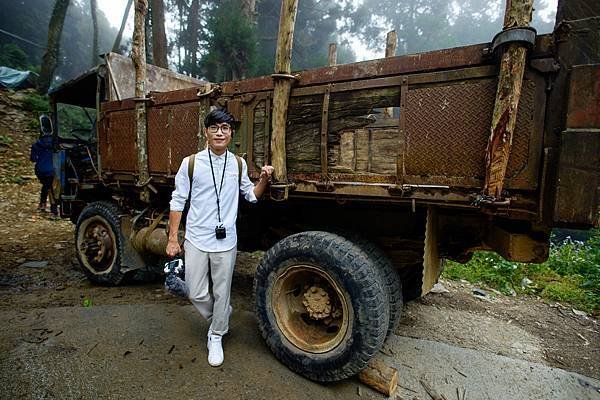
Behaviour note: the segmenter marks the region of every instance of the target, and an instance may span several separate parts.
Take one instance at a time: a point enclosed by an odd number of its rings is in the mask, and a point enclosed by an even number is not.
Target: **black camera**
[[[215,231],[216,239],[225,239],[226,237],[226,229],[221,225],[215,227]]]

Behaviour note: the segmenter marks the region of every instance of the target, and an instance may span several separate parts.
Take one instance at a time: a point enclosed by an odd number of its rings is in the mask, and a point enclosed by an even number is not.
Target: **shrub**
[[[551,244],[548,261],[540,264],[531,264],[512,262],[506,260],[492,252],[476,252],[470,261],[465,264],[448,261],[442,276],[452,279],[465,279],[472,283],[483,284],[496,289],[505,294],[509,294],[514,292],[536,294],[547,300],[566,302],[575,307],[594,314],[600,313],[600,230],[596,229],[591,232],[590,238],[586,243],[572,240],[568,237],[561,244]],[[524,278],[532,280],[533,284],[525,286],[521,285]]]

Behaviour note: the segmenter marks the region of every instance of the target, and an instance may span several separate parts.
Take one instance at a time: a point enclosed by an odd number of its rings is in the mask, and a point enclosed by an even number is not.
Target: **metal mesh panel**
[[[484,176],[484,160],[495,95],[495,82],[491,80],[479,82],[430,87],[408,91],[406,113],[406,173],[410,175],[441,175],[459,177]]]
[[[101,165],[103,169],[107,168],[111,161],[110,158],[110,154],[108,151],[108,136],[109,118],[103,118],[98,125],[98,147],[101,160]]]
[[[496,81],[491,79],[471,82],[409,90],[407,99],[406,120],[406,151],[405,166],[407,175],[435,175],[439,177],[460,177],[482,179],[485,173],[485,152],[488,141],[496,89]],[[534,84],[526,81],[523,88],[523,95],[519,110],[508,171],[509,177],[526,167],[528,156],[528,140],[532,129]]]
[[[169,110],[161,107],[162,108],[149,108],[147,114],[147,125],[148,131],[147,135],[148,155],[149,173],[168,173],[169,163],[169,149],[170,143],[168,131],[169,119]]]
[[[195,102],[196,103],[177,105],[170,107],[169,112],[171,113],[169,126],[167,130],[170,138],[171,146],[171,163],[170,167],[171,171],[176,172],[180,165],[183,158],[193,153],[197,152],[199,124],[199,103]]]
[[[106,168],[113,171],[123,171],[132,172],[137,171],[137,154],[134,111],[132,110],[110,113],[109,118],[109,129],[107,132],[107,152],[110,156],[105,164]]]

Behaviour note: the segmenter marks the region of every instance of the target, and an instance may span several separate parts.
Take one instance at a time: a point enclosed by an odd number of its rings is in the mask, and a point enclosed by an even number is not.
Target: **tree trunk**
[[[121,46],[122,35],[127,22],[128,17],[133,1],[134,0],[128,0],[123,16],[120,28],[117,35],[114,43],[111,51],[116,53],[119,52],[120,44]]]
[[[491,130],[486,153],[486,175],[484,189],[484,194],[496,198],[502,198],[502,192],[504,180],[508,163],[520,97],[523,77],[526,65],[526,47],[517,43],[510,43],[503,52],[501,60],[495,104],[493,113]],[[528,26],[532,16],[533,0],[507,0],[504,29]]]
[[[98,33],[97,10],[97,0],[90,0],[90,8],[92,21],[93,31],[93,36],[91,66],[93,67],[97,64],[99,51],[98,48]]]
[[[135,107],[136,117],[136,137],[138,165],[139,175],[137,185],[144,186],[148,183],[149,179],[147,145],[146,104],[144,100],[140,100],[146,97],[146,89],[145,85],[146,77],[145,23],[148,4],[146,0],[136,0],[135,10],[133,40],[132,59],[135,70],[135,97],[137,100]],[[143,201],[149,202],[149,192],[145,186],[140,198]]]
[[[147,11],[145,15],[144,21],[145,43],[145,51],[146,63],[154,64],[153,53],[153,42],[152,38],[153,38],[152,32],[151,21],[152,8],[147,8]],[[148,0],[145,1],[148,3]]]
[[[152,45],[154,65],[167,69],[168,69],[167,52],[167,40],[165,30],[165,24],[164,5],[163,0],[152,0]]]
[[[42,65],[37,89],[39,93],[46,94],[51,84],[57,64],[60,42],[64,21],[70,0],[56,0],[50,20],[48,31],[48,39],[46,51],[43,57]]]
[[[145,41],[145,17],[148,5],[147,0],[136,0],[133,37],[132,50],[132,59],[135,71],[135,98],[140,98],[145,97],[146,92],[145,87],[146,74]]]
[[[188,30],[187,41],[186,46],[189,53],[189,69],[188,73],[192,74],[196,72],[198,60],[197,61],[198,45],[198,34],[199,26],[198,22],[199,8],[199,0],[192,0],[188,16]]]
[[[284,77],[276,77],[274,83],[272,128],[271,149],[271,159],[274,169],[274,181],[287,183],[286,146],[286,123],[290,92],[291,90],[292,80]],[[297,10],[298,0],[282,0],[279,29],[276,53],[275,68],[275,74],[289,75],[291,72],[291,59],[294,27]]]
[[[256,0],[242,0],[241,5],[244,14],[247,18],[250,24],[255,24],[256,20]]]

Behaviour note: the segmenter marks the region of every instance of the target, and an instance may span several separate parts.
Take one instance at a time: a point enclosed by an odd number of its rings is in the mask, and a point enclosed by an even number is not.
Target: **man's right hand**
[[[174,257],[181,253],[181,248],[178,242],[179,241],[169,241],[166,248],[166,252],[167,256],[172,257]]]

